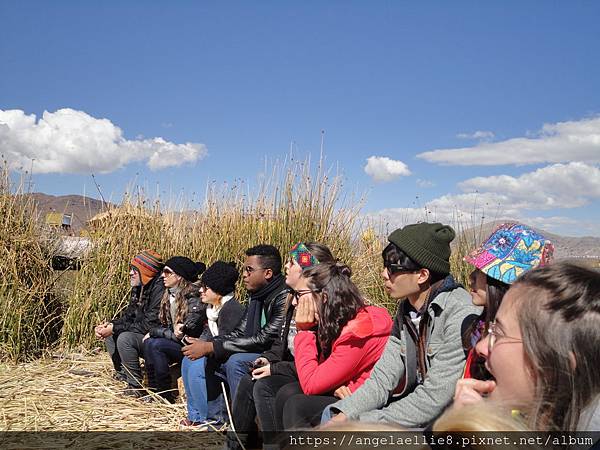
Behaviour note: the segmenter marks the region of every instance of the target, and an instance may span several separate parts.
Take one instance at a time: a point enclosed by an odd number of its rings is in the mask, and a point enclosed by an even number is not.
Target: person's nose
[[[476,352],[487,360],[489,357],[489,342],[490,336],[489,334],[482,338],[476,345]]]

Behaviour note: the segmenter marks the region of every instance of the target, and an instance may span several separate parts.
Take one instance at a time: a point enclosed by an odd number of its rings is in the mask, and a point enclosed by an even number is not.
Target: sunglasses
[[[164,277],[168,277],[174,274],[174,273],[171,269],[165,268],[162,271],[162,273]]]
[[[410,268],[403,266],[399,264],[390,263],[385,265],[384,266],[390,276],[394,274],[400,273],[404,273],[415,272],[415,269]]]
[[[256,271],[261,270],[266,270],[266,268],[255,268],[251,266],[245,266],[243,269],[244,272],[250,275],[251,274]]]

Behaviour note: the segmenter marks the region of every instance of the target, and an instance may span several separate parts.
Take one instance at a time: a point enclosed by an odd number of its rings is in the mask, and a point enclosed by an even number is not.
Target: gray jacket
[[[456,382],[461,376],[465,361],[465,352],[462,345],[462,335],[466,322],[475,318],[481,312],[481,308],[473,306],[471,297],[464,288],[455,286],[452,290],[439,293],[430,303],[425,314],[429,314],[426,356],[427,375],[423,383],[411,388],[406,386],[407,375],[406,356],[408,333],[405,326],[401,332],[399,338],[392,334],[380,359],[374,367],[369,379],[350,396],[335,403],[329,407],[333,411],[337,410],[344,413],[349,419],[370,422],[388,422],[397,423],[405,427],[421,427],[436,418],[452,399]],[[399,387],[405,391],[395,395]],[[399,305],[398,314],[402,314],[403,308]]]

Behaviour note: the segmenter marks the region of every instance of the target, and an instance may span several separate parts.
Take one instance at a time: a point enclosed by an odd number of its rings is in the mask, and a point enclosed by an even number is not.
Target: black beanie
[[[221,261],[216,261],[202,274],[201,281],[204,284],[216,293],[223,296],[235,291],[235,284],[238,279],[239,275],[238,271],[234,263],[229,263]]]
[[[455,232],[450,226],[439,223],[419,223],[406,226],[396,230],[388,237],[389,242],[393,243],[417,264],[434,272],[439,274],[446,275],[450,272],[450,265],[449,260],[451,252],[450,245],[455,236]]]
[[[206,268],[205,264],[201,262],[194,262],[190,259],[186,257],[181,256],[177,256],[169,259],[165,262],[165,266],[173,270],[173,272],[188,281],[193,282],[197,281],[200,274],[202,274]]]

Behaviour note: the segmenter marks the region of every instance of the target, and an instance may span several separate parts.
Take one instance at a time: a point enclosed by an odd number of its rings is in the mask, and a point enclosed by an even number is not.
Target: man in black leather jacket
[[[288,289],[281,271],[282,264],[280,252],[272,245],[258,245],[247,250],[243,271],[243,282],[249,294],[247,311],[242,321],[232,332],[222,336],[216,336],[210,341],[200,340],[182,348],[185,356],[194,359],[209,355],[223,365],[221,371],[226,378],[230,389],[231,398],[235,398],[235,393],[241,377],[249,372],[251,365],[262,353],[270,349],[277,338],[284,319],[284,310]]]

